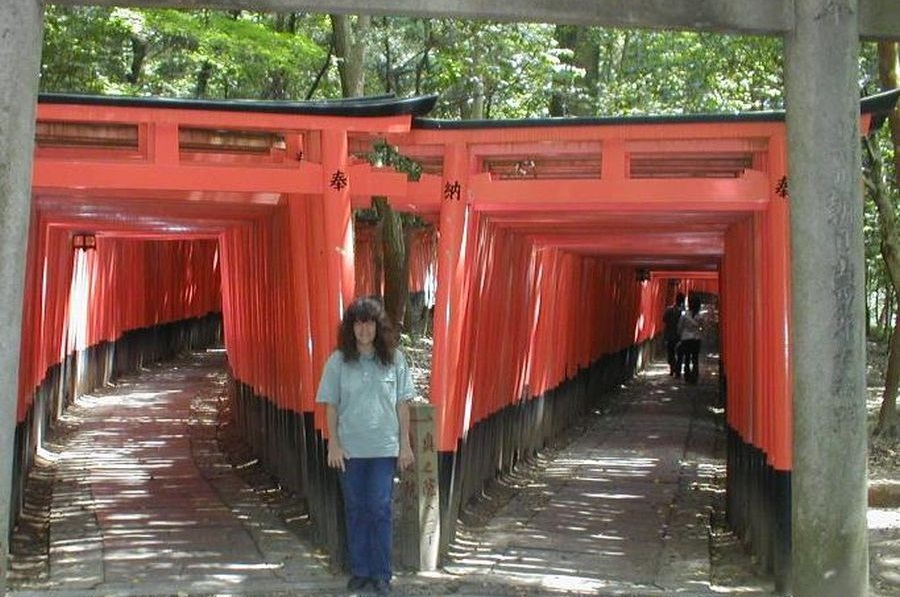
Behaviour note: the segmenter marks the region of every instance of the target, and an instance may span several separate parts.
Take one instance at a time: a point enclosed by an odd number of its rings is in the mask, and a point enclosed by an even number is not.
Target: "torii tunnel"
[[[633,374],[661,330],[662,311],[672,298],[673,281],[720,297],[722,391],[728,423],[728,519],[778,578],[789,571],[791,450],[789,191],[783,113],[593,119],[454,122],[426,119],[435,99],[381,97],[318,103],[234,102],[45,96],[39,102],[21,358],[13,509],[21,507],[22,486],[43,433],[75,395],[141,363],[223,335],[234,385],[236,420],[271,471],[289,488],[307,498],[323,544],[334,547],[336,479],[324,464],[324,412],[313,403],[318,376],[333,346],[343,307],[358,293],[371,291],[368,232],[354,229],[353,211],[377,196],[431,224],[412,239],[410,283],[421,291],[428,272],[438,272],[430,401],[434,408],[443,542],[452,534],[457,512],[485,481],[542,447],[548,439],[587,411],[598,394]],[[372,166],[361,156],[385,141],[423,168],[418,181],[389,168]],[[863,100],[862,130],[897,101],[895,92]]]

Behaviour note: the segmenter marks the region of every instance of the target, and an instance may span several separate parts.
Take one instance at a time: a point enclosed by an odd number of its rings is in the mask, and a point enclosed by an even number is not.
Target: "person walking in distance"
[[[338,347],[326,362],[315,400],[326,405],[328,435],[328,465],[339,470],[345,510],[349,562],[351,575],[347,586],[350,591],[361,591],[370,587],[378,594],[390,594],[392,574],[392,489],[395,470],[408,468],[414,462],[409,432],[409,401],[415,394],[405,355],[396,348],[393,332],[381,303],[373,298],[358,298],[348,307],[339,329]]]
[[[685,296],[682,292],[678,292],[675,297],[673,304],[666,308],[663,315],[664,331],[664,338],[667,350],[667,359],[670,369],[670,376],[678,378],[681,373],[681,353],[678,349],[678,345],[680,340],[678,328],[678,325],[683,313]]]
[[[678,326],[680,341],[680,348],[683,354],[684,364],[684,379],[690,383],[697,383],[699,375],[699,355],[701,343],[700,335],[702,330],[699,314],[701,303],[700,297],[695,294],[690,294],[688,310],[680,319]]]

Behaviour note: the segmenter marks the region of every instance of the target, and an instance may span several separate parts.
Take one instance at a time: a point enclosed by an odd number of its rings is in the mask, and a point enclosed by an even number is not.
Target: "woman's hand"
[[[328,454],[327,458],[328,466],[339,469],[341,472],[345,471],[345,463],[346,455],[341,445],[335,440],[333,439],[328,442]]]
[[[411,447],[407,444],[405,445],[401,445],[398,460],[398,468],[402,471],[413,465],[415,458]]]

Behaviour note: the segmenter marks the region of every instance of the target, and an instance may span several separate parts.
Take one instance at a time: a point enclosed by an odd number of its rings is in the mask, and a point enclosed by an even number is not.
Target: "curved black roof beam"
[[[413,129],[454,130],[493,128],[546,127],[634,124],[692,123],[755,122],[776,122],[785,120],[785,111],[773,111],[660,115],[591,117],[485,120],[452,120],[420,118],[413,119]],[[861,98],[861,113],[874,115],[872,129],[876,127],[897,103],[900,96],[900,88]]]
[[[222,100],[94,95],[41,93],[38,98],[39,103],[151,108],[243,112],[356,117],[373,117],[406,115],[423,116],[432,110],[437,100],[437,95],[418,96],[409,98],[397,98],[392,95],[385,95],[329,100],[309,101],[246,100],[242,99]]]

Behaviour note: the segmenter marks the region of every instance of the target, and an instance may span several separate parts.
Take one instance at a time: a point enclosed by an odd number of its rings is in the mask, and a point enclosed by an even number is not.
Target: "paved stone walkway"
[[[240,479],[221,451],[216,438],[217,406],[224,378],[222,353],[208,352],[170,366],[121,380],[115,387],[81,398],[67,413],[62,424],[67,433],[55,442],[58,453],[44,455],[53,478],[48,535],[49,553],[39,573],[13,572],[12,595],[118,595],[195,594],[301,590],[306,586],[339,588],[343,583],[328,572],[326,562],[284,527],[283,522],[261,503],[258,495]]]
[[[717,478],[723,476],[723,436],[715,415],[715,378],[705,371],[705,381],[695,386],[670,378],[662,366],[652,366],[645,375],[611,395],[603,413],[590,416],[579,435],[553,456],[540,473],[521,484],[516,496],[482,528],[467,529],[468,550],[462,550],[447,571],[485,578],[502,577],[542,590],[644,595],[683,593],[702,595],[726,590],[711,585],[709,526],[712,505],[718,491]],[[751,594],[763,592],[746,586]]]
[[[117,386],[84,398],[68,412],[36,478],[35,501],[46,500],[47,524],[23,524],[17,539],[9,594],[13,597],[60,597],[246,595],[251,596],[344,595],[345,577],[330,573],[327,559],[292,532],[277,501],[291,499],[239,472],[222,452],[216,426],[219,401],[224,392],[223,354],[209,352],[120,381]],[[715,404],[717,380],[708,368],[698,387],[671,379],[656,365],[609,396],[601,412],[590,414],[557,446],[502,480],[467,516],[444,571],[426,575],[398,574],[395,594],[440,596],[605,595],[768,595],[772,584],[747,573],[747,558],[732,545],[734,575],[721,575],[729,563],[711,566],[709,525],[712,504],[722,496],[723,440]],[[40,504],[31,509],[30,519],[39,519]]]

